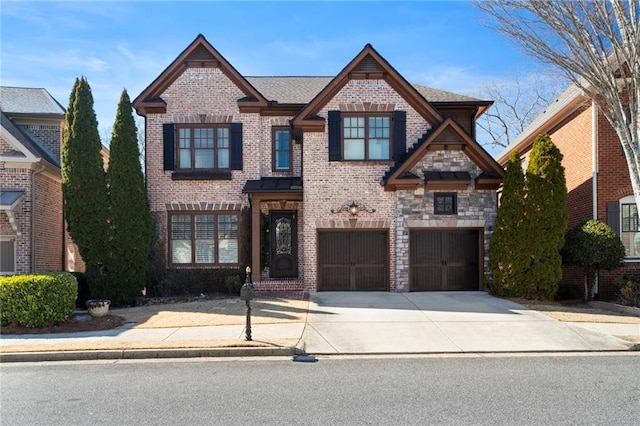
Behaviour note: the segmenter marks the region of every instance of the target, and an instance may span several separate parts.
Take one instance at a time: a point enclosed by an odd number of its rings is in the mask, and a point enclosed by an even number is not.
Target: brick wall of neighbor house
[[[15,238],[16,254],[16,273],[27,273],[31,272],[31,215],[32,201],[31,178],[32,170],[24,168],[6,168],[6,164],[3,161],[0,165],[0,187],[25,191],[24,196],[20,204],[19,210],[15,214],[15,222],[21,234],[17,236],[10,223],[6,212],[0,212],[0,236]]]
[[[633,195],[628,166],[618,136],[604,116],[600,113],[598,119],[599,140],[598,161],[600,168],[598,176],[598,219],[607,222],[606,203],[619,200],[624,197]],[[599,292],[601,299],[609,299],[614,298],[618,290],[614,283],[616,279],[626,273],[634,272],[640,274],[640,262],[625,262],[625,266],[613,271],[604,271],[600,273]]]
[[[146,125],[146,178],[151,210],[156,221],[157,234],[166,257],[167,249],[167,210],[172,208],[197,210],[204,209],[239,210],[244,206],[248,206],[248,195],[241,193],[246,180],[260,178],[261,164],[266,164],[264,151],[268,148],[261,148],[261,139],[268,133],[270,142],[270,131],[263,129],[258,114],[241,114],[238,109],[237,100],[245,96],[230,79],[217,68],[187,68],[161,95],[167,105],[166,114],[148,114]],[[163,123],[198,123],[202,122],[202,116],[205,123],[220,123],[243,122],[243,170],[232,170],[232,180],[171,180],[172,171],[163,171]]]
[[[328,133],[325,125],[325,131],[304,133],[304,143],[303,164],[307,165],[304,171],[304,225],[302,229],[300,245],[304,250],[306,262],[304,266],[305,291],[317,291],[317,230],[336,228],[350,228],[349,215],[345,213],[332,214],[330,211],[354,200],[377,211],[373,213],[360,212],[355,227],[385,229],[389,231],[389,243],[390,291],[396,291],[395,273],[396,253],[394,249],[396,236],[391,230],[395,229],[394,208],[396,194],[392,192],[385,192],[380,183],[381,178],[393,163],[389,161],[371,162],[328,162]],[[330,110],[350,111],[366,111],[365,102],[371,102],[380,111],[406,110],[407,136],[407,146],[411,145],[431,127],[414,109],[383,80],[351,80],[340,91],[318,114],[326,120]]]
[[[588,105],[579,109],[554,129],[550,134],[553,141],[563,154],[563,164],[567,181],[569,229],[582,219],[589,219],[593,217],[592,181],[592,107]],[[615,201],[633,194],[626,162],[617,134],[603,115],[599,113],[597,118],[598,140],[598,151],[597,162],[598,170],[597,217],[600,221],[607,222],[606,202]],[[614,283],[615,279],[626,273],[640,270],[640,262],[627,262],[624,267],[611,271],[601,271],[599,282],[599,297],[606,300],[615,298],[618,289]],[[571,267],[563,267],[563,282],[579,287],[583,286],[583,270]]]
[[[402,190],[397,192],[398,198],[396,215],[397,223],[395,232],[396,236],[396,251],[397,267],[395,273],[396,286],[398,291],[409,291],[409,231],[413,228],[433,228],[437,227],[454,228],[468,228],[480,229],[484,238],[483,247],[484,268],[487,272],[488,252],[488,245],[493,229],[497,212],[497,199],[495,190],[475,190],[473,181],[466,190],[457,191],[458,214],[454,216],[434,215],[434,192],[452,192],[425,190],[424,185],[423,170],[427,169],[431,171],[468,171],[473,179],[482,171],[461,151],[435,151],[429,153],[412,169],[412,173],[422,177],[420,186],[414,191]]]
[[[60,157],[62,134],[61,126],[57,125],[43,124],[27,124],[26,127],[36,136],[58,157]]]
[[[38,243],[34,245],[34,272],[49,271],[59,271],[64,269],[63,258],[63,250],[62,195],[61,182],[53,179],[43,174],[39,174],[35,176],[33,238]]]

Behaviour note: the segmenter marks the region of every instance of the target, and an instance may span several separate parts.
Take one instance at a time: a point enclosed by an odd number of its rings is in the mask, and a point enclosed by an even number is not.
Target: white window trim
[[[0,236],[0,241],[3,242],[9,241],[13,241],[13,252],[14,250],[13,257],[14,260],[13,265],[13,271],[0,271],[0,275],[13,275],[17,273],[17,238],[12,236]]]
[[[621,241],[622,239],[622,226],[623,220],[622,216],[623,212],[622,205],[625,204],[636,204],[635,197],[633,196],[627,196],[619,199],[619,209],[620,215],[619,219],[620,229],[619,228],[620,236]],[[633,257],[625,257],[624,262],[627,263],[640,263],[640,255]],[[636,235],[640,236],[640,232]]]

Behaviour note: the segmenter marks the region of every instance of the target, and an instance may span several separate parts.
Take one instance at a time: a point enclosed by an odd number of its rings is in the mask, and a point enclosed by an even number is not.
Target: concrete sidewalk
[[[563,323],[518,304],[479,292],[433,293],[377,293],[324,292],[311,294],[306,323],[298,319],[276,324],[256,324],[252,326],[252,342],[245,341],[245,325],[154,328],[134,328],[132,323],[113,330],[62,334],[26,335],[2,335],[0,339],[0,362],[24,361],[198,357],[207,356],[263,356],[272,355],[291,356],[304,353],[314,355],[351,354],[486,353],[596,351],[628,351],[640,347],[612,335],[640,335],[640,324]]]

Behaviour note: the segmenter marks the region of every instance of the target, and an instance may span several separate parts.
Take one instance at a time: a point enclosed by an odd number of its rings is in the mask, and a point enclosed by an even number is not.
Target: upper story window
[[[222,212],[200,212],[196,213],[180,212],[180,214],[170,214],[170,221],[169,237],[170,245],[170,263],[175,266],[223,266],[238,265],[238,214]]]
[[[183,170],[228,170],[230,167],[230,127],[223,125],[179,125],[177,133],[177,148],[178,169]]]
[[[287,128],[278,128],[274,128],[272,133],[273,147],[272,153],[273,159],[273,172],[287,172],[291,171],[292,147],[290,134],[290,130]]]
[[[377,115],[357,115],[355,116],[344,116],[343,121],[343,156],[344,160],[389,160],[391,156],[390,117]]]
[[[452,215],[457,214],[457,198],[456,193],[436,193],[434,196],[434,214],[439,215]]]

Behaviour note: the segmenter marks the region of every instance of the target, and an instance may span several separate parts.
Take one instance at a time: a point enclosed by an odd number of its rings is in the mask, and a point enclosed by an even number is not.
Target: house
[[[640,234],[638,226],[638,215],[625,156],[616,133],[597,106],[579,89],[572,85],[544,112],[531,123],[498,157],[498,162],[504,167],[512,150],[517,150],[523,158],[525,167],[534,140],[538,134],[549,134],[563,155],[568,194],[567,209],[570,228],[582,220],[594,218],[609,224],[620,237],[626,249],[625,267],[612,271],[600,271],[597,293],[600,298],[609,299],[615,296],[617,289],[614,283],[615,279],[629,272],[640,269]],[[563,282],[583,286],[583,272],[575,268],[563,267]]]
[[[1,117],[0,142],[0,274],[27,273],[50,270],[65,270],[64,246],[66,240],[63,221],[60,161],[60,153],[65,110],[45,89],[33,88],[0,87],[0,113]]]
[[[156,224],[159,255],[167,269],[244,268],[245,254],[255,288],[267,291],[386,291],[481,290],[487,250],[497,210],[497,191],[505,171],[475,140],[475,121],[492,103],[410,83],[368,44],[334,77],[251,77],[242,75],[200,34],[133,102],[138,114],[146,118],[146,178],[151,209]]]

